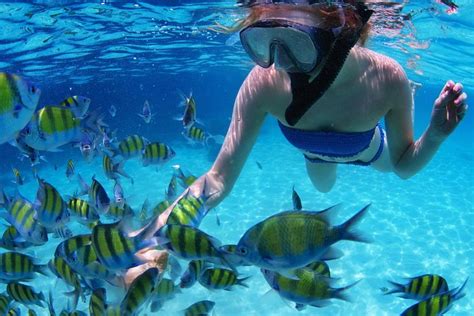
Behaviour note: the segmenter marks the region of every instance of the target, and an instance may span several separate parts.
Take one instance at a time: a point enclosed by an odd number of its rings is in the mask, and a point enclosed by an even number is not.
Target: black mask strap
[[[294,126],[311,107],[316,102],[322,97],[335,80],[352,48],[356,44],[360,37],[363,26],[366,24],[373,12],[362,3],[357,3],[357,10],[363,23],[361,28],[355,33],[348,35],[340,35],[336,40],[324,66],[316,78],[311,82],[309,82],[310,76],[304,73],[289,73],[291,81],[291,88],[293,98],[285,113],[285,119],[290,126]]]

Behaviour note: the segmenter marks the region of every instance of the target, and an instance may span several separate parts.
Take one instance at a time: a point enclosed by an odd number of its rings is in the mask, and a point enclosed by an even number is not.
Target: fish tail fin
[[[457,288],[456,287],[453,291],[452,298],[453,301],[458,300],[462,298],[466,295],[463,291],[463,290],[465,287],[469,278],[467,278],[462,285]]]
[[[353,302],[352,301],[350,297],[346,292],[346,290],[347,290],[359,283],[362,280],[359,280],[347,286],[341,288],[333,289],[332,298],[334,298],[342,300],[349,302]]]
[[[86,131],[90,131],[96,133],[101,133],[101,131],[104,127],[108,127],[108,123],[107,125],[104,121],[103,122],[104,116],[103,114],[98,114],[101,113],[97,110],[88,113],[85,117],[83,121],[83,127]]]
[[[132,184],[133,182],[133,181],[132,177],[125,172],[124,167],[126,160],[123,160],[114,165],[113,169],[115,170],[113,171],[127,178],[132,180]]]
[[[252,276],[248,276],[237,280],[237,284],[247,288],[249,288],[248,284],[244,282],[247,280]]]
[[[336,227],[339,233],[338,235],[340,240],[347,240],[370,243],[370,239],[366,237],[360,232],[353,228],[363,217],[367,211],[371,204],[368,204],[343,224]]]
[[[387,281],[394,287],[383,294],[386,295],[396,293],[403,293],[405,290],[405,286],[399,283],[398,283],[391,281]]]

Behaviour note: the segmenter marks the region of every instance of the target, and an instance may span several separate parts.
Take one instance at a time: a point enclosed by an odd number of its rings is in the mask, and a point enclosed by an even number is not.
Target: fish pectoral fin
[[[328,248],[322,255],[320,259],[321,260],[325,261],[338,259],[342,257],[344,255],[342,251],[334,247],[328,247]]]

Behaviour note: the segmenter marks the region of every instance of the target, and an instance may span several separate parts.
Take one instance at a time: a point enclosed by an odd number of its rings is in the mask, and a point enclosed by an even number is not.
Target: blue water
[[[55,104],[69,95],[83,95],[92,98],[92,108],[102,108],[105,118],[120,139],[135,133],[170,145],[178,155],[162,168],[143,167],[138,160],[129,160],[124,167],[135,182],[121,181],[132,208],[138,210],[146,198],[153,205],[161,201],[173,171],[171,165],[178,164],[197,175],[208,171],[216,154],[215,149],[189,146],[181,134],[181,123],[172,119],[181,113],[180,93],[188,94],[192,91],[197,103],[198,115],[210,134],[225,135],[231,115],[234,98],[251,65],[239,44],[231,47],[223,45],[227,38],[204,29],[215,21],[228,21],[240,15],[230,1],[206,3],[201,1],[156,1],[160,5],[151,5],[146,2],[82,3],[37,1],[33,4],[16,1],[1,1],[0,6],[0,49],[0,70],[18,73],[39,84],[43,91],[39,105]],[[336,223],[341,223],[369,202],[372,206],[358,228],[375,240],[369,244],[342,242],[337,245],[345,254],[342,258],[329,262],[332,275],[338,278],[337,288],[362,280],[347,292],[353,302],[335,301],[322,309],[309,307],[300,313],[272,292],[256,267],[239,268],[242,276],[252,276],[248,281],[248,288],[237,287],[230,291],[209,291],[198,284],[164,303],[163,315],[174,315],[198,300],[208,299],[216,302],[214,315],[398,315],[415,301],[382,295],[380,288],[388,285],[387,280],[402,281],[404,277],[433,273],[443,275],[451,288],[461,285],[467,277],[474,275],[474,207],[474,170],[473,116],[469,112],[460,126],[445,142],[428,166],[410,180],[402,180],[393,174],[385,174],[363,167],[339,166],[336,187],[328,194],[317,193],[307,177],[302,155],[285,141],[273,119],[268,119],[231,194],[205,218],[200,228],[225,243],[236,243],[249,227],[275,213],[291,208],[291,189],[294,184],[306,209],[319,210],[338,203],[343,203]],[[438,10],[421,13],[396,36],[374,36],[368,47],[393,57],[405,67],[409,78],[423,84],[415,96],[415,138],[419,137],[427,126],[433,102],[447,78],[463,82],[467,92],[472,94],[474,57],[472,53],[474,34],[471,16],[474,12],[467,1],[459,1],[459,14],[447,15],[440,4],[409,1],[402,12],[430,7]],[[38,167],[39,175],[58,188],[63,195],[72,195],[77,188],[76,181],[70,181],[65,177],[66,160],[74,159],[77,172],[89,181],[94,174],[112,196],[113,183],[104,176],[99,156],[90,163],[84,162],[77,148],[65,145],[62,152],[45,154],[48,161]],[[33,201],[38,187],[27,161],[19,161],[17,149],[5,144],[0,146],[0,184],[13,190],[11,167],[17,167],[28,180],[20,189],[21,193]],[[56,311],[67,308],[64,283],[53,278],[39,277],[28,284],[45,293],[54,288]],[[472,279],[465,289],[466,296],[454,304],[448,315],[470,315],[474,309]],[[51,238],[48,245],[25,250],[45,263],[50,259],[59,240]],[[156,115],[151,124],[145,124],[137,115],[147,99]],[[110,289],[108,300],[110,304],[119,304],[123,292]],[[112,103],[119,111],[113,119],[106,111]],[[47,310],[34,307],[39,315],[46,315]],[[87,311],[88,303],[80,303],[78,309]],[[71,228],[78,233],[79,227],[72,222]],[[71,14],[61,4],[68,3]],[[408,36],[416,27],[415,37]],[[74,31],[78,35],[71,35],[64,30]],[[92,33],[101,38],[91,39]],[[215,214],[221,219],[218,226]],[[6,285],[0,284],[0,293]]]

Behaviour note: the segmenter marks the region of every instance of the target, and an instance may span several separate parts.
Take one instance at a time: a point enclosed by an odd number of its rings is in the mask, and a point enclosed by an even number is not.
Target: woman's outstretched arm
[[[455,84],[451,81],[448,81],[440,93],[439,97],[434,102],[431,120],[429,125],[421,136],[415,142],[413,136],[412,97],[408,81],[405,74],[399,65],[395,66],[393,81],[390,85],[391,92],[389,98],[391,103],[391,108],[385,117],[387,133],[387,140],[394,172],[403,179],[407,179],[414,175],[427,165],[438,150],[442,143],[457,126],[463,117],[467,108],[465,101],[467,96],[462,90],[462,84]]]

